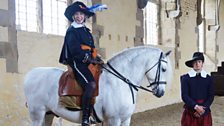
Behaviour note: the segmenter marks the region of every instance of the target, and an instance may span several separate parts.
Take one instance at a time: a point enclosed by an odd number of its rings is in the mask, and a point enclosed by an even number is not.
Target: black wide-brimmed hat
[[[79,11],[82,12],[89,17],[93,16],[95,14],[92,12],[90,12],[85,4],[79,1],[78,1],[76,2],[75,2],[67,7],[64,13],[65,17],[70,21],[73,22],[74,21],[72,17],[75,13]]]
[[[185,65],[192,68],[193,66],[193,62],[197,60],[202,60],[203,63],[204,61],[204,57],[203,53],[199,52],[195,52],[193,55],[192,59],[185,62]]]

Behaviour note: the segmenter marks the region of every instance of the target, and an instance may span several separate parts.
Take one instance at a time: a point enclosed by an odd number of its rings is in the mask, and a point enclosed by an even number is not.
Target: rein
[[[152,91],[142,86],[140,86],[133,84],[130,80],[126,78],[122,75],[114,68],[112,66],[108,61],[107,64],[110,69],[106,68],[103,64],[102,67],[103,68],[107,71],[120,79],[129,85],[130,89],[132,94],[133,104],[135,103],[134,98],[133,87],[137,92],[138,90],[138,88],[149,92],[153,92]]]

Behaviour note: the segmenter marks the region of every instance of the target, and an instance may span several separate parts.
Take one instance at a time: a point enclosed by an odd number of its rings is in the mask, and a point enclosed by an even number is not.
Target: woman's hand
[[[200,114],[200,115],[204,114],[205,110],[206,107],[198,105],[196,105],[195,108],[196,112]]]
[[[200,118],[198,117],[202,116],[197,112],[194,112],[194,117]]]

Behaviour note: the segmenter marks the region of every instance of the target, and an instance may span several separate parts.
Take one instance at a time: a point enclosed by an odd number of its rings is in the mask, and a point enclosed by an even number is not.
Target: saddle
[[[68,70],[64,72],[60,78],[59,83],[59,88],[58,92],[59,96],[59,104],[67,108],[72,109],[81,109],[82,104],[81,99],[83,94],[83,90],[79,83],[76,80],[75,76],[71,67],[69,66],[68,65]],[[89,68],[94,77],[96,84],[96,89],[94,92],[93,97],[91,101],[92,106],[95,102],[95,97],[98,96],[99,92],[99,77],[101,73],[101,66],[98,64],[95,65],[91,64],[90,64],[88,68]]]

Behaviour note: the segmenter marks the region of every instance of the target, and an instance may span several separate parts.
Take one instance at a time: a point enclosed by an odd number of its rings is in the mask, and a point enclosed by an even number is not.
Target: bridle
[[[129,85],[132,95],[133,103],[134,105],[135,100],[134,102],[134,98],[133,87],[137,92],[138,90],[138,88],[146,91],[154,93],[153,89],[154,91],[157,87],[158,89],[159,84],[165,84],[168,82],[164,81],[160,81],[160,76],[161,62],[163,62],[167,63],[168,62],[162,59],[163,55],[163,53],[161,52],[158,62],[156,63],[150,68],[145,72],[145,75],[157,65],[157,70],[155,78],[155,81],[149,84],[150,85],[146,87],[150,87],[156,84],[156,86],[151,90],[148,89],[142,86],[140,86],[133,84],[130,80],[126,78],[122,75],[114,68],[112,66],[109,62],[106,63],[107,65],[110,69],[109,69],[103,65],[102,64],[102,68],[103,68],[107,71],[120,79]]]
[[[159,88],[157,87],[161,84],[167,84],[167,82],[165,81],[160,81],[160,74],[161,70],[160,72],[161,66],[161,62],[163,62],[167,63],[168,62],[162,59],[163,55],[163,53],[161,52],[158,62],[156,63],[145,72],[145,75],[157,65],[157,69],[155,77],[154,82],[150,83],[147,87],[152,87],[150,86],[157,85],[152,89],[152,93],[154,89]]]

